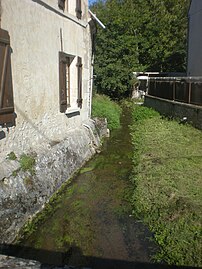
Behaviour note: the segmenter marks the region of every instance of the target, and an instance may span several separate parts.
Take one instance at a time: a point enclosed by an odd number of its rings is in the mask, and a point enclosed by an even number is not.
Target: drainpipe
[[[99,146],[99,142],[97,142],[97,140],[95,136],[91,127],[87,124],[84,124],[83,122],[83,126],[87,128],[89,131],[92,137],[93,144],[96,148],[97,147]]]

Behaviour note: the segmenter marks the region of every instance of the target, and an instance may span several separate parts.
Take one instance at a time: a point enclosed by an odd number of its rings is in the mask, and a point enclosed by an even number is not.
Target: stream
[[[39,261],[44,264],[66,265],[81,266],[87,266],[91,268],[108,268],[106,264],[119,262],[123,265],[109,268],[125,268],[127,263],[131,265],[138,264],[147,264],[151,263],[151,257],[157,249],[151,239],[152,235],[141,221],[137,220],[131,215],[132,209],[129,201],[132,194],[133,188],[130,178],[132,167],[132,146],[129,133],[130,117],[130,112],[125,108],[122,115],[122,124],[121,128],[113,132],[110,138],[105,140],[101,152],[95,156],[89,161],[71,181],[65,185],[52,206],[51,212],[41,221],[36,230],[27,238],[22,239],[20,243],[21,251],[24,251],[24,255]],[[96,264],[105,264],[100,267]]]

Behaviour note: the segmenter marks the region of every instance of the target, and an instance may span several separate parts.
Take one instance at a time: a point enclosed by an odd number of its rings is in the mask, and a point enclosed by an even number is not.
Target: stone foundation
[[[0,243],[11,243],[14,239],[21,228],[30,218],[43,208],[44,204],[48,202],[50,197],[59,189],[61,185],[69,179],[96,151],[96,149],[99,145],[99,139],[93,122],[89,120],[89,121],[73,130],[68,131],[66,139],[59,143],[52,146],[43,153],[32,153],[35,159],[34,173],[27,171],[23,171],[19,163],[19,158],[15,161],[7,159],[0,163]]]

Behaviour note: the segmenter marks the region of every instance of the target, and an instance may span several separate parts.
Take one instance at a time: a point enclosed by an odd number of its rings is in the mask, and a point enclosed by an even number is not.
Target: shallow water
[[[139,221],[134,219],[131,215],[132,210],[129,199],[132,194],[132,185],[130,181],[130,176],[132,168],[131,158],[132,154],[132,147],[129,134],[130,112],[125,108],[122,117],[122,127],[112,133],[111,137],[105,141],[101,153],[97,155],[84,166],[70,184],[68,184],[58,196],[58,201],[54,204],[53,209],[50,215],[46,216],[37,229],[30,237],[20,243],[20,246],[24,246],[26,250],[29,249],[29,259],[32,252],[32,258],[47,263],[60,265],[65,264],[81,266],[88,265],[88,258],[96,257],[108,260],[116,260],[149,263],[151,255],[155,252],[155,245],[150,241],[151,235],[146,227]]]

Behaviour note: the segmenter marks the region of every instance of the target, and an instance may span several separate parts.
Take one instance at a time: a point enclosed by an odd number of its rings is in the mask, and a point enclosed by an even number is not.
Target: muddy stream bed
[[[146,227],[139,220],[135,220],[131,215],[132,209],[129,201],[132,194],[132,185],[130,178],[132,167],[131,159],[132,153],[132,147],[129,133],[130,113],[125,109],[122,116],[122,127],[111,134],[111,137],[104,142],[101,153],[93,157],[80,171],[71,181],[71,183],[67,183],[57,195],[57,197],[49,208],[48,213],[41,217],[37,229],[30,227],[34,231],[29,237],[25,238],[18,243],[24,255],[39,261],[44,264],[86,266],[96,268],[108,268],[107,264],[122,263],[115,268],[125,268],[127,264],[146,264],[151,262],[151,255],[154,254],[156,246],[151,241],[151,235]]]

